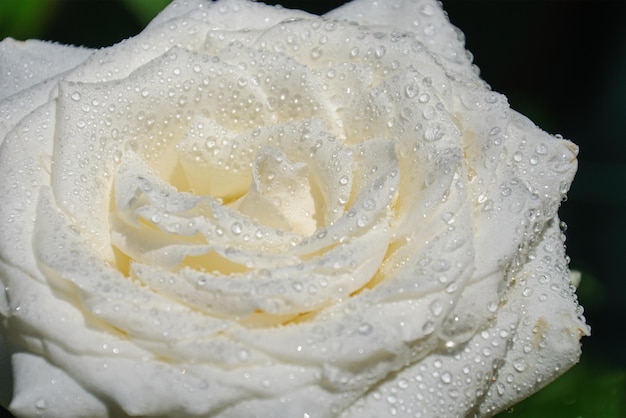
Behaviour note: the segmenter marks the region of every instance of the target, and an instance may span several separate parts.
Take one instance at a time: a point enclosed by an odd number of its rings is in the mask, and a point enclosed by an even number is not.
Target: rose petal
[[[48,103],[29,114],[7,135],[0,147],[0,193],[4,200],[0,208],[0,218],[4,220],[0,233],[0,249],[3,259],[7,264],[19,267],[33,277],[41,281],[45,281],[36,264],[32,251],[32,236],[34,229],[33,219],[36,215],[37,195],[41,186],[50,182],[51,159],[55,121],[55,107],[53,103]]]
[[[514,314],[501,316],[493,328],[478,333],[471,339],[461,346],[443,353],[433,353],[423,360],[409,366],[397,373],[390,376],[341,414],[341,418],[356,417],[371,418],[385,416],[396,416],[405,417],[422,416],[426,417],[445,416],[453,417],[464,416],[476,407],[497,371],[499,360],[506,352],[510,334],[517,324],[517,316]]]
[[[232,274],[228,277],[198,271],[187,268],[175,272],[168,272],[150,265],[133,264],[131,272],[140,280],[157,292],[211,314],[243,317],[256,313],[266,313],[272,315],[290,315],[307,313],[346,299],[366,284],[376,272],[385,252],[389,234],[384,228],[378,225],[374,231],[346,242],[309,261],[304,261],[294,266],[276,266],[271,270],[266,270],[261,274],[257,269],[250,273]],[[283,317],[280,322],[287,322]],[[246,321],[253,325],[254,321]]]
[[[466,149],[470,165],[478,175],[469,185],[473,188],[476,215],[477,243],[477,277],[489,274],[508,263],[519,263],[523,261],[513,259],[519,246],[544,229],[545,223],[554,217],[559,205],[573,178],[577,165],[576,157],[577,148],[567,141],[553,138],[511,110],[506,113],[509,122],[506,133],[499,140],[497,135],[485,133],[487,128],[468,127],[467,135],[476,128],[475,142]],[[488,151],[476,155],[473,149],[475,144]],[[522,258],[525,248],[520,248]],[[491,128],[492,134],[499,128]],[[517,223],[510,221],[519,218]],[[478,156],[479,161],[472,162]],[[542,154],[536,153],[539,148]]]
[[[7,134],[27,113],[40,106],[56,95],[56,84],[66,71],[81,63],[91,54],[92,50],[32,40],[22,42],[7,38],[0,42],[0,74],[5,74],[0,80],[0,113],[3,117],[0,121],[0,145],[4,140]]]
[[[0,80],[0,101],[4,100],[10,96],[28,89],[42,82],[52,78],[58,79],[61,74],[73,68],[81,63],[92,53],[90,49],[34,40],[22,41],[17,41],[11,38],[6,38],[0,42],[0,74],[4,74]]]
[[[496,323],[476,335],[470,340],[447,353],[431,355],[424,360],[404,369],[381,384],[369,395],[361,399],[341,416],[377,417],[389,415],[408,416],[419,414],[426,416],[458,416],[475,409],[488,416],[507,407],[549,383],[554,377],[554,368],[564,371],[577,362],[580,354],[579,338],[589,334],[589,328],[581,318],[581,310],[578,306],[564,256],[562,237],[556,219],[550,225],[536,249],[537,253],[518,275],[503,299],[503,306],[498,310]]]
[[[174,2],[141,33],[111,47],[98,50],[82,65],[76,67],[65,79],[69,81],[90,82],[110,81],[126,77],[133,71],[174,47],[198,51],[204,42],[209,31],[224,30],[237,30],[243,28],[250,28],[251,23],[260,29],[268,27],[288,18],[311,16],[304,12],[273,7],[243,0],[224,0],[217,2],[210,2],[194,0]],[[257,19],[259,12],[263,13],[264,19]]]
[[[243,0],[220,0],[208,4],[204,2],[201,4],[209,10],[204,11],[198,8],[194,10],[192,16],[200,19],[205,22],[213,24],[215,29],[223,29],[234,31],[245,29],[264,29],[276,25],[285,20],[309,17],[313,16],[304,11],[271,6],[258,2],[254,2]]]
[[[199,117],[194,120],[185,136],[176,146],[179,157],[187,182],[194,194],[211,196],[227,201],[231,201],[244,195],[250,184],[252,175],[248,155],[253,149],[251,145],[245,142],[241,143],[234,138],[234,133],[210,119],[205,117]]]
[[[24,352],[18,352],[12,354],[12,366],[15,377],[15,390],[13,398],[9,406],[15,416],[39,416],[43,414],[48,417],[83,416],[98,417],[109,417],[109,408],[97,397],[90,393],[63,370],[52,365],[42,357]]]
[[[196,313],[181,305],[175,304],[141,288],[138,283],[127,280],[120,271],[108,264],[80,232],[73,228],[65,215],[52,205],[49,189],[41,188],[36,227],[34,237],[36,255],[49,280],[59,282],[61,287],[69,281],[77,287],[77,296],[83,305],[96,317],[124,332],[132,334],[135,338],[151,340],[163,344],[164,333],[174,339],[200,334],[206,335],[218,332],[225,324],[218,320],[214,320]]]
[[[551,221],[533,250],[530,259],[515,276],[514,281],[505,296],[502,314],[513,313],[521,316],[520,324],[514,332],[503,363],[480,405],[481,413],[488,415],[505,408],[539,390],[579,361],[581,349],[579,339],[591,333],[582,316],[582,308],[578,305],[574,287],[569,278],[569,272],[563,244],[564,238],[559,225],[559,219],[555,218]]]
[[[464,47],[464,39],[462,33],[451,24],[440,5],[435,0],[400,0],[388,1],[366,0],[354,0],[326,14],[325,17],[336,19],[345,19],[359,23],[392,27],[396,30],[409,32],[413,34],[433,52],[436,56],[441,58],[445,66],[452,69],[460,77],[469,81],[480,82],[478,77],[472,68],[470,61]]]

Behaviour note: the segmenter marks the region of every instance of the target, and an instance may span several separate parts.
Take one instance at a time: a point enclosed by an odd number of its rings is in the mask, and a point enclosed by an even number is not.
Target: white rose
[[[0,212],[1,348],[3,401],[16,416],[152,416],[273,417],[490,416],[544,386],[579,360],[579,338],[588,333],[569,275],[557,210],[576,171],[576,145],[545,133],[508,107],[505,97],[489,90],[474,70],[458,34],[435,0],[356,0],[322,17],[240,0],[176,0],[138,36],[99,51],[34,41],[0,43]]]

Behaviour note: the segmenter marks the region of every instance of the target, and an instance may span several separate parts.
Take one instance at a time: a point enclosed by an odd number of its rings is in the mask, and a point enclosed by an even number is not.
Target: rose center
[[[239,211],[260,224],[308,236],[315,232],[322,223],[320,216],[323,199],[312,181],[308,163],[290,160],[289,156],[277,146],[260,144],[254,140],[254,135],[239,137],[210,119],[198,117],[191,125],[185,136],[176,146],[178,164],[168,181],[180,191],[189,191],[196,195],[209,196],[218,199],[226,206]]]

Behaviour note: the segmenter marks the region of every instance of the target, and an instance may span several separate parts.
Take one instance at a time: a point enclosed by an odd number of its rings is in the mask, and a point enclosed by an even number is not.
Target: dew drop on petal
[[[242,230],[242,225],[238,222],[234,222],[231,226],[231,230],[233,234],[237,235],[241,234]]]
[[[371,325],[367,323],[363,323],[365,324],[360,325],[357,330],[360,335],[368,335],[372,333],[373,329],[372,325]]]
[[[513,367],[516,371],[521,372],[522,372],[526,370],[527,366],[525,359],[521,358],[516,358],[513,363]]]
[[[447,372],[442,373],[441,376],[441,380],[444,384],[448,384],[451,383],[452,379],[452,377],[451,373],[446,371]]]
[[[40,410],[48,408],[47,407],[47,402],[42,398],[40,398],[35,401],[35,407]]]

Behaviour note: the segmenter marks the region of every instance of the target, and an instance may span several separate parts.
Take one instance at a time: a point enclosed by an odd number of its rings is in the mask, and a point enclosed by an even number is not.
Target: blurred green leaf
[[[170,0],[122,0],[142,25],[146,25],[148,23],[172,1]]]
[[[583,356],[581,363],[575,366],[569,371],[539,392],[495,417],[499,418],[623,418],[626,414],[626,371],[612,369],[602,363],[597,359],[590,359]]]
[[[54,16],[53,10],[58,6],[58,0],[50,0],[43,2],[40,0],[0,0],[0,39],[9,36],[22,40],[35,37],[44,32],[47,25]]]

